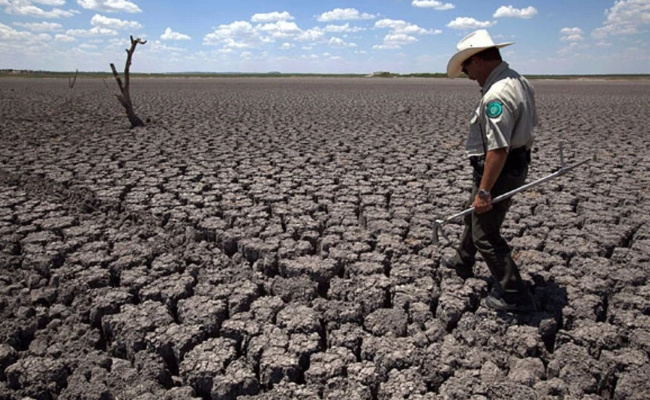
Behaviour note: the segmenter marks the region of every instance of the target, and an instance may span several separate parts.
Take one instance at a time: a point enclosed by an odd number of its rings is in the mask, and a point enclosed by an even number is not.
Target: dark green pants
[[[482,214],[471,213],[465,217],[465,228],[453,263],[470,267],[474,265],[477,252],[483,257],[493,277],[505,292],[518,292],[523,286],[519,270],[511,255],[511,250],[508,244],[501,234],[501,227],[511,203],[511,199],[507,199],[493,205],[491,210]],[[516,170],[504,170],[495,184],[491,192],[493,199],[499,195],[514,189],[524,184],[529,169],[526,165]],[[467,207],[471,207],[477,192],[481,177],[475,173],[473,190]]]

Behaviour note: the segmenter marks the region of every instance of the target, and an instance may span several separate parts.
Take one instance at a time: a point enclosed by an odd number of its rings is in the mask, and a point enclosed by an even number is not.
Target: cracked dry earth
[[[650,107],[650,81],[535,81],[540,120],[529,181],[545,176],[559,167],[558,141],[564,141],[567,165],[596,155],[598,159],[517,197],[503,227],[526,281],[530,282],[541,311],[527,315],[498,314],[481,303],[492,286],[486,266],[479,260],[476,277],[463,282],[450,271],[439,268],[439,256],[456,244],[462,227],[458,222],[446,226],[451,242],[431,243],[432,220],[461,211],[470,189],[470,168],[462,155],[468,115],[479,93],[477,84],[465,80],[279,79],[135,79],[131,87],[137,114],[151,123],[131,131],[121,106],[100,80],[79,80],[71,91],[66,80],[2,79],[0,83],[0,399],[222,399],[226,400],[315,399],[647,399],[650,394],[650,201],[650,162],[647,126]]]

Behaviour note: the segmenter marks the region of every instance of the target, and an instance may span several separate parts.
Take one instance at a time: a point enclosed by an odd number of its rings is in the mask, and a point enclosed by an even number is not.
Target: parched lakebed
[[[649,151],[650,81],[534,81],[540,118],[529,181],[546,176],[560,167],[559,142],[563,142],[566,164],[593,159],[572,172],[517,196],[503,228],[525,280],[531,284],[541,311],[526,315],[498,314],[481,304],[491,287],[488,270],[479,259],[475,277],[464,281],[439,266],[440,253],[457,244],[461,222],[446,225],[449,241],[432,242],[432,221],[462,211],[469,194],[472,171],[463,154],[468,118],[480,94],[477,84],[466,80],[326,78],[197,78],[133,79],[131,90],[136,112],[148,125],[133,130],[112,91],[99,79],[79,79],[71,90],[66,79],[0,79],[0,399],[362,399],[646,399],[650,394],[650,159]]]

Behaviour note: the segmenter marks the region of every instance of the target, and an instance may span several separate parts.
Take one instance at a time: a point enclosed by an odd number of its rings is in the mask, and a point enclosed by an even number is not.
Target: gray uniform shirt
[[[491,73],[482,88],[482,97],[470,118],[470,130],[466,144],[466,153],[468,157],[484,155],[488,151],[503,148],[517,148],[525,146],[527,150],[531,148],[534,140],[533,128],[538,122],[534,96],[534,89],[526,79],[510,68],[506,62],[502,62]]]

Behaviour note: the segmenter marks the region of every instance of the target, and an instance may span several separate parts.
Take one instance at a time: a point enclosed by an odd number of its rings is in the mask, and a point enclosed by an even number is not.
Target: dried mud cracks
[[[71,92],[64,81],[2,80],[0,88],[0,398],[5,399],[499,399],[646,399],[650,393],[649,178],[647,131],[637,119],[649,110],[649,83],[536,82],[541,120],[530,180],[549,174],[558,163],[557,140],[564,139],[570,161],[597,154],[598,161],[516,199],[505,225],[505,232],[542,311],[524,316],[493,313],[480,302],[491,287],[485,265],[477,263],[477,278],[463,281],[437,265],[443,246],[431,244],[431,221],[459,210],[467,196],[469,168],[461,158],[466,116],[478,94],[474,83],[420,80],[169,80],[134,82],[134,101],[139,113],[153,121],[145,128],[129,132],[119,106],[98,81],[79,81]],[[450,225],[450,237],[457,238],[461,225]]]

